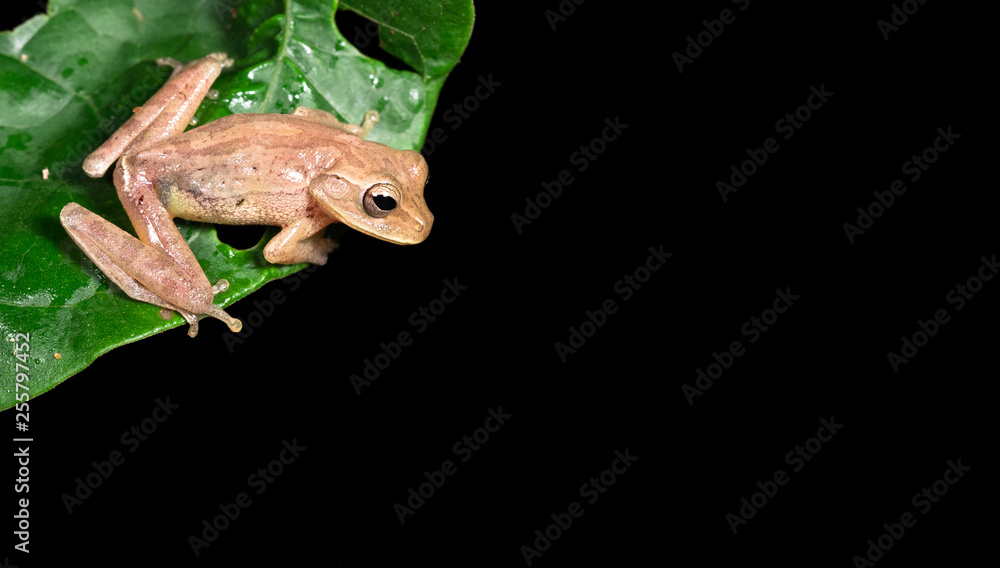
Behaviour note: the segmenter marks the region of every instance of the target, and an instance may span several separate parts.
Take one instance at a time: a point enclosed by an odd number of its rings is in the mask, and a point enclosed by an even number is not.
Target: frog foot
[[[319,237],[314,240],[312,249],[310,252],[310,256],[307,261],[313,264],[320,265],[324,265],[327,261],[328,255],[339,247],[339,243],[335,240],[323,237]]]
[[[143,242],[78,204],[69,202],[60,213],[60,221],[70,236],[97,267],[131,298],[160,307],[159,315],[165,319],[171,319],[173,310],[177,312],[190,324],[188,335],[194,338],[198,332],[198,315],[202,314],[222,320],[234,333],[242,330],[241,322],[210,302],[211,298],[206,295],[209,289],[213,295],[228,289],[230,283],[223,279],[210,288],[206,280],[204,296],[197,292],[198,284],[164,253]],[[188,294],[177,292],[182,290],[195,291]],[[190,310],[180,306],[188,306]]]
[[[177,311],[189,324],[188,336],[192,338],[196,337],[199,331],[199,321],[197,315],[191,312],[175,307],[161,309],[159,314],[163,319],[168,320],[173,317],[173,311]],[[216,318],[225,323],[233,333],[239,333],[242,328],[242,324],[241,320],[234,318],[213,303],[203,315]],[[220,279],[212,288],[213,295],[224,291],[229,288],[229,282],[224,279]]]
[[[170,57],[156,58],[155,63],[159,66],[169,66],[173,68],[170,78],[174,77],[184,70],[201,61],[201,59],[192,61],[185,63]],[[210,53],[202,59],[210,58],[217,60],[223,69],[231,67],[234,63],[234,60],[228,57],[226,53],[222,52]]]

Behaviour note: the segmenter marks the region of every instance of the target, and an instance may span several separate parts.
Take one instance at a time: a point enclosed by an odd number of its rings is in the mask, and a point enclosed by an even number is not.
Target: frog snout
[[[421,236],[421,239],[426,238],[430,231],[434,221],[434,216],[429,211],[417,218],[414,229],[417,234]]]

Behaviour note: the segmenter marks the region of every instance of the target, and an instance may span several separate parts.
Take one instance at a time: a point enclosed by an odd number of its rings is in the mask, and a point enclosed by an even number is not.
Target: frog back
[[[239,114],[228,116],[165,140],[134,157],[138,165],[151,174],[160,200],[172,216],[198,221],[227,224],[285,225],[302,216],[310,205],[309,182],[316,176],[330,169],[341,155],[342,137],[353,135],[290,115],[268,114]]]

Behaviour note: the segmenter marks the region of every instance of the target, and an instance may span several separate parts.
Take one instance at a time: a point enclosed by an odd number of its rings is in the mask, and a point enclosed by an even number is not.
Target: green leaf
[[[382,49],[409,65],[413,70],[393,69],[360,53],[336,28],[333,17],[338,5],[331,0],[217,0],[195,3],[185,0],[52,0],[46,15],[37,15],[14,30],[0,33],[0,228],[0,397],[0,410],[13,406],[22,391],[36,397],[80,370],[111,349],[186,323],[177,315],[165,322],[154,306],[132,300],[108,280],[74,244],[57,221],[61,206],[74,200],[128,231],[132,229],[109,176],[94,180],[82,173],[81,162],[163,84],[170,71],[152,63],[160,56],[189,61],[219,50],[236,59],[236,65],[215,82],[220,97],[205,101],[195,117],[198,125],[235,112],[289,113],[301,105],[332,111],[343,121],[359,124],[368,109],[378,110],[382,119],[368,138],[401,149],[421,149],[443,81],[465,49],[473,24],[472,0],[375,0],[340,5],[378,23]],[[263,246],[277,229],[269,229],[260,243],[248,250],[237,250],[219,241],[214,226],[178,221],[180,229],[212,282],[225,277],[232,286],[215,300],[224,308],[274,279],[285,277],[304,267],[272,265],[263,260]]]

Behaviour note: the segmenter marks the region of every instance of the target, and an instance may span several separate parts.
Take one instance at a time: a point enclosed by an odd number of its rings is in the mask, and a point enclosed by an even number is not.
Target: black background
[[[560,9],[555,0],[531,6],[481,1],[470,46],[444,87],[431,130],[442,129],[447,139],[425,152],[433,175],[426,198],[437,220],[426,243],[404,248],[348,233],[329,263],[298,284],[276,281],[228,310],[245,322],[275,290],[285,299],[231,350],[220,322],[206,319],[195,341],[180,328],[114,351],[32,404],[31,556],[4,550],[12,565],[54,566],[84,560],[110,565],[273,564],[525,566],[522,550],[575,501],[584,510],[532,566],[665,564],[708,567],[750,561],[792,566],[847,566],[905,512],[918,519],[875,566],[964,565],[990,537],[994,471],[985,444],[995,366],[997,281],[990,281],[960,310],[945,297],[996,253],[992,129],[984,118],[996,102],[986,98],[982,8],[928,1],[885,41],[875,22],[892,14],[891,2],[872,2],[861,8],[824,3],[696,3],[649,12],[621,3],[586,1],[552,29],[544,11]],[[770,136],[781,148],[724,202],[715,185]],[[897,374],[886,358],[940,308],[952,317]],[[681,389],[737,339],[747,350],[690,406]],[[242,491],[253,501],[196,559],[188,541]],[[450,458],[458,470],[402,525],[393,507]],[[735,20],[680,73],[672,56],[724,9],[735,9]],[[115,449],[126,461],[69,515],[61,499]],[[842,229],[899,178],[908,188],[852,245]],[[359,396],[349,380],[403,331],[414,340]],[[610,297],[619,309],[563,363],[554,348]],[[962,136],[915,182],[900,168],[948,127]],[[924,515],[910,500],[957,460],[972,468]],[[727,520],[780,468],[790,479],[734,535]],[[812,86],[834,93],[787,141],[775,133],[775,122],[807,101]],[[800,296],[752,345],[740,327],[772,305],[778,288]],[[512,221],[564,169],[574,179],[520,234]],[[614,287],[660,246],[674,255],[625,301]],[[120,438],[168,398],[178,408],[132,453]],[[592,504],[579,488],[611,466],[617,450],[639,458]],[[435,299],[451,278],[468,288],[420,333],[409,316]],[[452,448],[500,409],[511,417],[464,463]],[[784,456],[816,435],[823,418],[844,426],[797,472]],[[247,477],[280,456],[285,440],[306,448],[258,495]],[[582,172],[570,155],[601,135],[608,118],[628,125]],[[481,79],[496,85],[486,98],[475,98]],[[449,109],[475,106],[459,124]]]

